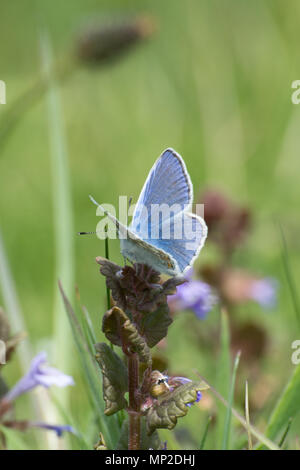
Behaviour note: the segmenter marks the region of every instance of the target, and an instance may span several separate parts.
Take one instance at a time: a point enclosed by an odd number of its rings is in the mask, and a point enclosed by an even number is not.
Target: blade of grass
[[[220,343],[220,351],[218,360],[217,365],[217,371],[216,380],[217,386],[223,396],[228,396],[230,387],[230,372],[231,367],[230,348],[230,341],[229,324],[228,315],[224,308],[221,311],[221,320]],[[219,405],[218,408],[217,431],[217,435],[216,444],[218,449],[222,447],[223,441],[223,434],[225,427],[226,413],[226,409],[225,409]]]
[[[249,429],[251,433],[256,439],[267,447],[272,450],[281,450],[278,446],[262,433],[258,430],[252,425],[248,426],[246,421],[240,413],[239,413],[232,407],[232,413],[235,417],[245,429],[245,431]],[[218,398],[225,407],[229,406],[227,401],[223,397],[201,374],[199,372],[195,371],[196,374],[208,385],[211,392]]]
[[[95,414],[98,419],[99,429],[103,434],[110,449],[114,449],[119,437],[120,429],[117,416],[115,415],[108,417],[104,414],[104,404],[100,397],[101,397],[102,383],[100,372],[93,355],[91,353],[79,321],[68,299],[65,294],[60,281],[59,283],[59,287],[63,300],[66,312],[70,323],[73,336],[80,358],[82,364],[82,368],[87,384],[88,395]]]
[[[278,434],[283,427],[289,422],[290,418],[295,416],[300,410],[300,363],[295,369],[290,380],[287,385],[282,394],[270,418],[265,434],[271,439],[275,439]]]
[[[287,426],[279,443],[279,447],[283,447],[285,441],[288,434],[293,421],[293,418],[290,418],[288,422]]]
[[[74,273],[73,226],[73,213],[71,199],[71,192],[68,161],[68,153],[64,127],[64,121],[60,96],[53,68],[53,61],[50,40],[45,32],[41,37],[40,43],[43,72],[48,82],[47,99],[47,108],[50,144],[50,150],[52,173],[52,190],[55,239],[55,260],[56,264],[55,281],[54,326],[54,361],[63,370],[67,372],[72,369],[72,360],[70,337],[70,327],[63,311],[62,301],[57,288],[57,279],[61,279],[65,287],[68,297],[72,294],[74,283]],[[67,389],[64,389],[65,403],[67,400]]]
[[[289,288],[294,309],[299,327],[300,325],[300,305],[296,287],[296,283],[295,283],[291,268],[287,245],[283,230],[280,222],[277,222],[278,227],[280,235],[281,243],[281,254],[285,273]]]
[[[202,450],[204,449],[205,444],[208,433],[209,427],[211,423],[212,419],[211,415],[208,419],[207,423],[205,427],[203,435],[201,440],[199,449]]]
[[[230,388],[228,399],[228,404],[226,414],[224,429],[222,446],[222,450],[227,450],[228,448],[230,436],[231,422],[232,406],[234,398],[235,383],[236,379],[236,375],[239,363],[241,352],[240,354],[240,350],[236,355],[234,363],[232,376]]]
[[[248,443],[248,450],[253,450],[253,446],[252,441],[250,429],[250,421],[249,404],[248,387],[248,383],[246,380],[245,387],[245,416],[247,425]]]

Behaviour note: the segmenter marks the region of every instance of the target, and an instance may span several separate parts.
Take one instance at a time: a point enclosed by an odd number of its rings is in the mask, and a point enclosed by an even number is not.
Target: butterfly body
[[[131,223],[129,227],[123,225],[106,211],[104,212],[115,224],[118,229],[122,255],[133,262],[146,264],[158,271],[172,276],[181,274],[192,265],[199,253],[205,241],[207,234],[207,226],[202,218],[189,212],[191,208],[193,199],[193,187],[184,162],[180,155],[172,149],[167,149],[162,154],[151,169],[135,208]],[[91,198],[94,203],[98,204]]]

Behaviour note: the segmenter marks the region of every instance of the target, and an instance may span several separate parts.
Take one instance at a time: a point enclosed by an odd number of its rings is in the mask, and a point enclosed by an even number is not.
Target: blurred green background
[[[73,55],[78,30],[91,20],[104,21],[141,13],[150,15],[156,26],[153,36],[112,64],[99,68],[80,67],[59,89],[61,100],[69,162],[74,229],[69,238],[75,252],[74,281],[79,288],[82,302],[87,306],[100,337],[101,316],[105,309],[105,288],[94,259],[98,255],[104,255],[104,244],[94,236],[78,238],[76,231],[95,230],[96,222],[95,209],[87,197],[90,193],[100,202],[117,204],[119,195],[133,196],[135,200],[154,161],[166,147],[171,146],[183,156],[193,181],[195,194],[207,187],[220,188],[237,203],[248,206],[253,210],[254,220],[252,234],[245,247],[235,254],[237,264],[251,269],[259,275],[276,277],[280,283],[279,305],[273,313],[266,313],[254,306],[244,307],[240,313],[242,319],[255,317],[269,330],[271,341],[268,354],[260,366],[276,378],[271,400],[275,400],[293,368],[290,360],[292,340],[299,339],[299,332],[283,267],[280,236],[276,222],[280,222],[285,234],[293,276],[297,280],[300,274],[299,227],[299,141],[300,107],[291,103],[291,82],[300,78],[299,37],[300,5],[297,1],[283,2],[279,0],[202,0],[126,1],[76,0],[65,2],[0,0],[0,79],[7,83],[7,105],[0,105],[1,122],[11,103],[33,84],[41,72],[40,33],[46,30],[52,43],[55,58]],[[0,224],[7,254],[27,326],[28,335],[35,351],[51,348],[56,281],[50,141],[46,101],[44,96],[29,111],[0,148]],[[201,323],[191,314],[178,315],[170,330],[167,353],[171,369],[190,376],[197,367],[213,382],[217,366],[216,357],[202,355],[195,333],[220,322],[217,310]],[[71,393],[74,414],[84,431],[86,401],[76,357],[71,350],[69,366],[79,385]],[[194,440],[205,423],[200,411],[194,410],[179,426],[188,427]],[[110,244],[111,260],[122,263],[116,240]],[[17,367],[4,373],[11,384],[20,374]],[[200,255],[200,262],[214,256],[209,245]]]

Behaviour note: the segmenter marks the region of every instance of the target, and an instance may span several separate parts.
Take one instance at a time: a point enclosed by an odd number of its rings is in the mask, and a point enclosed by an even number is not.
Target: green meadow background
[[[291,342],[300,338],[299,326],[290,287],[295,284],[297,290],[300,271],[299,173],[300,107],[291,103],[292,82],[300,78],[300,3],[296,1],[262,0],[187,0],[141,1],[135,0],[10,1],[0,0],[0,77],[7,85],[7,105],[0,105],[0,123],[4,123],[9,106],[36,82],[43,68],[42,38],[48,34],[54,58],[73,57],[77,33],[91,20],[107,21],[138,14],[150,15],[155,25],[154,35],[111,64],[101,67],[79,66],[69,79],[54,90],[60,118],[56,132],[49,116],[49,95],[44,95],[27,111],[14,129],[0,141],[0,229],[32,351],[47,350],[51,363],[74,375],[77,385],[70,391],[68,409],[81,433],[88,433],[90,410],[79,362],[68,325],[56,319],[65,313],[58,301],[57,277],[65,281],[68,294],[75,299],[73,286],[78,286],[82,302],[89,310],[97,335],[101,339],[101,319],[106,307],[104,283],[94,259],[98,255],[104,256],[104,244],[94,236],[78,237],[76,232],[95,230],[98,219],[87,195],[92,194],[96,200],[117,205],[119,195],[131,196],[136,200],[152,164],[166,147],[171,146],[183,156],[192,179],[196,195],[208,187],[220,189],[237,203],[250,207],[253,212],[252,234],[235,256],[235,263],[263,277],[270,276],[280,280],[278,308],[269,313],[254,305],[244,306],[238,313],[241,323],[250,318],[265,327],[269,336],[268,351],[260,363],[260,371],[272,378],[272,390],[269,400],[255,417],[255,424],[263,429],[278,397],[295,367],[291,362]],[[197,335],[206,331],[217,334],[220,320],[217,308],[201,323],[190,312],[177,315],[170,329],[167,350],[162,353],[168,358],[170,371],[190,376],[196,368],[214,384],[218,372],[218,357],[213,350],[204,349]],[[195,407],[178,425],[176,436],[181,447],[194,448],[207,422],[208,413]],[[60,174],[55,155],[62,144],[68,164],[66,172],[70,185],[62,189],[59,185]],[[17,353],[10,367],[4,369],[5,378],[11,386],[22,373]],[[122,263],[118,241],[110,243],[110,256],[113,261]],[[19,416],[26,419],[32,411],[25,396],[20,401]],[[199,263],[215,258],[216,254],[208,243],[200,255]],[[71,212],[57,219],[60,203],[70,198]],[[32,432],[21,436],[27,446],[37,447],[37,434]],[[299,431],[299,421],[294,420],[291,431],[291,447]],[[217,447],[213,432],[209,435],[207,447]],[[287,251],[283,251],[279,223],[284,233]],[[5,294],[0,288],[0,305],[6,306]],[[62,240],[62,252],[58,250],[57,240]],[[163,435],[171,442],[171,432]],[[289,283],[286,276],[287,265],[290,276]],[[92,445],[96,436],[90,435]]]

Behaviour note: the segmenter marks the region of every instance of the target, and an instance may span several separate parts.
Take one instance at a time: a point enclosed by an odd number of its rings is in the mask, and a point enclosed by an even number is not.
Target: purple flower
[[[168,301],[169,305],[173,311],[184,310],[190,310],[194,312],[198,318],[203,319],[216,302],[216,297],[212,293],[211,287],[207,284],[198,280],[192,280],[192,270],[189,270],[185,275],[187,282],[178,286],[175,294],[168,297]]]
[[[17,383],[5,396],[4,399],[10,402],[16,399],[20,395],[29,391],[39,385],[43,386],[47,388],[53,385],[60,387],[64,387],[70,385],[74,385],[74,381],[72,377],[65,374],[54,368],[45,365],[47,357],[45,352],[40,352],[32,361],[28,373],[23,377]]]
[[[41,428],[47,430],[51,430],[55,431],[58,437],[61,437],[64,431],[65,432],[69,432],[75,434],[76,434],[76,432],[74,428],[72,426],[68,425],[53,425],[45,423],[39,422],[28,422],[29,426]]]
[[[275,307],[277,299],[277,290],[278,284],[276,280],[271,278],[265,278],[263,279],[256,280],[252,282],[249,292],[249,297],[253,300],[260,304],[264,308],[271,308]]]

